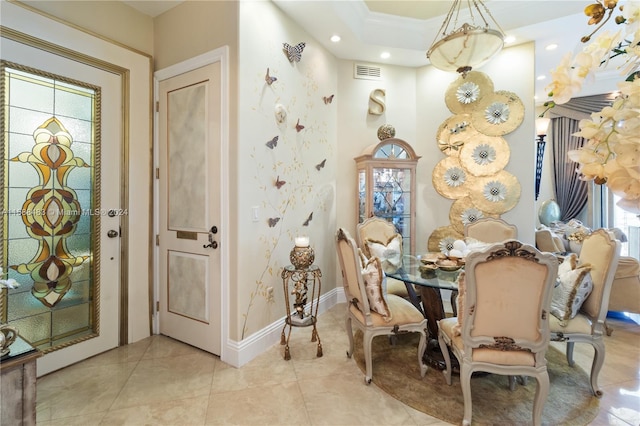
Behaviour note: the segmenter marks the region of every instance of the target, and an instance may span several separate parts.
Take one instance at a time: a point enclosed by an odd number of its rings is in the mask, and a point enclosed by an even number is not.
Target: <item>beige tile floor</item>
[[[239,369],[224,364],[215,356],[163,336],[153,336],[137,343],[118,348],[38,379],[37,420],[38,425],[271,425],[438,425],[446,423],[411,408],[386,394],[374,385],[366,386],[361,372],[353,360],[346,357],[347,341],[343,320],[344,304],[339,304],[318,318],[318,330],[323,343],[324,356],[316,359],[316,344],[310,342],[311,328],[294,328],[291,339],[291,361],[283,361],[283,347],[277,343],[265,353]],[[605,394],[600,402],[600,412],[592,425],[640,425],[640,326],[630,321],[610,320],[615,333],[606,339],[607,357],[599,380]],[[583,368],[590,366],[591,346],[576,344],[575,359]]]

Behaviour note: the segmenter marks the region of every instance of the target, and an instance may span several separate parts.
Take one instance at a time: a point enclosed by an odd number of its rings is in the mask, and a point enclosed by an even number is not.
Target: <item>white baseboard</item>
[[[232,366],[237,368],[242,366],[261,354],[279,342],[281,334],[284,325],[285,315],[266,327],[241,341],[228,340],[223,346],[221,357],[222,361]],[[343,287],[341,286],[322,295],[319,300],[318,313],[320,315],[339,303],[344,303],[346,300]]]

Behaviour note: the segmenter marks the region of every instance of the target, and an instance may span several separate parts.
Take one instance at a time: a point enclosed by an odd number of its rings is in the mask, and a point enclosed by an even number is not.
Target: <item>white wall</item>
[[[290,263],[289,256],[296,236],[308,235],[315,253],[315,262],[329,278],[337,267],[333,237],[336,227],[336,183],[338,144],[336,126],[338,110],[342,97],[337,86],[336,59],[272,3],[248,1],[240,4],[238,140],[238,166],[235,177],[238,181],[238,269],[236,274],[238,322],[237,334],[239,341],[285,315],[284,295],[280,273],[283,267]],[[284,42],[291,45],[306,42],[300,61],[291,63],[283,51]],[[280,125],[275,120],[275,108],[279,103],[287,112],[286,122]],[[322,284],[323,294],[335,287],[335,280],[328,278]],[[265,81],[266,68],[278,80],[269,85]],[[272,150],[265,145],[276,136],[280,139]],[[278,189],[275,184],[277,178],[286,183]],[[269,219],[280,218],[274,226],[269,226]],[[331,103],[325,103],[323,98],[335,95]],[[295,128],[298,121],[305,128],[299,132]],[[252,220],[254,206],[257,210],[257,220]],[[324,167],[316,166],[325,160]],[[311,214],[313,218],[304,226]]]
[[[519,203],[511,210],[502,215],[503,219],[518,226],[519,239],[525,242],[533,243],[535,239],[535,230],[537,214],[535,207],[535,160],[536,156],[535,131],[535,118],[534,83],[535,79],[534,68],[534,43],[529,43],[505,49],[495,58],[479,70],[489,75],[494,83],[495,90],[505,90],[513,92],[519,96],[525,107],[524,119],[521,125],[514,131],[504,136],[511,148],[511,159],[505,169],[517,177],[521,186],[521,195]]]
[[[416,109],[416,69],[376,64],[364,64],[381,68],[382,80],[372,80],[354,79],[354,61],[340,60],[337,68],[339,102],[338,129],[337,198],[341,204],[337,212],[337,226],[346,228],[354,238],[357,221],[357,176],[354,158],[360,155],[365,148],[380,142],[377,136],[377,130],[382,125],[388,123],[395,127],[396,137],[404,140],[415,148],[419,145],[416,139]],[[376,89],[384,89],[386,94],[385,99],[386,110],[381,116],[368,114],[370,103],[370,93]],[[418,174],[422,165],[418,162]]]

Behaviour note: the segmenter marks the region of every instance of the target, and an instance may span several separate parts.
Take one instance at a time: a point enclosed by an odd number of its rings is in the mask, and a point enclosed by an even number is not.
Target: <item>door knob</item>
[[[217,233],[217,227],[213,226],[211,229],[211,233],[210,231],[208,235],[209,244],[207,244],[203,245],[203,248],[210,248],[217,249],[218,245],[217,241],[214,240],[214,234]]]
[[[203,248],[210,248],[217,249],[218,245],[219,244],[215,241],[213,241],[208,244],[204,245],[203,244]]]
[[[119,232],[115,230],[110,230],[107,232],[107,236],[110,238],[114,238],[119,236]]]
[[[203,245],[203,248],[210,248],[217,249],[218,245],[218,244],[214,239],[214,235],[218,233],[218,229],[217,226],[212,226],[209,232],[208,236],[209,244],[207,244]]]

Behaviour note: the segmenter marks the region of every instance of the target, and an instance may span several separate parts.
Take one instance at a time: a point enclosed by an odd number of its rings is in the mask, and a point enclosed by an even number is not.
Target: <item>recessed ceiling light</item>
[[[546,79],[546,75],[541,75],[537,77],[537,80],[542,80]]]
[[[391,56],[389,52],[382,52],[380,56],[383,59],[387,59]]]
[[[504,38],[504,43],[507,44],[513,43],[516,39],[515,36],[508,36]]]
[[[334,35],[332,36],[331,36],[330,40],[335,43],[335,42],[339,42],[341,39],[342,38],[338,35]]]
[[[555,50],[558,46],[557,44],[553,43],[548,45],[545,47],[545,50]]]

